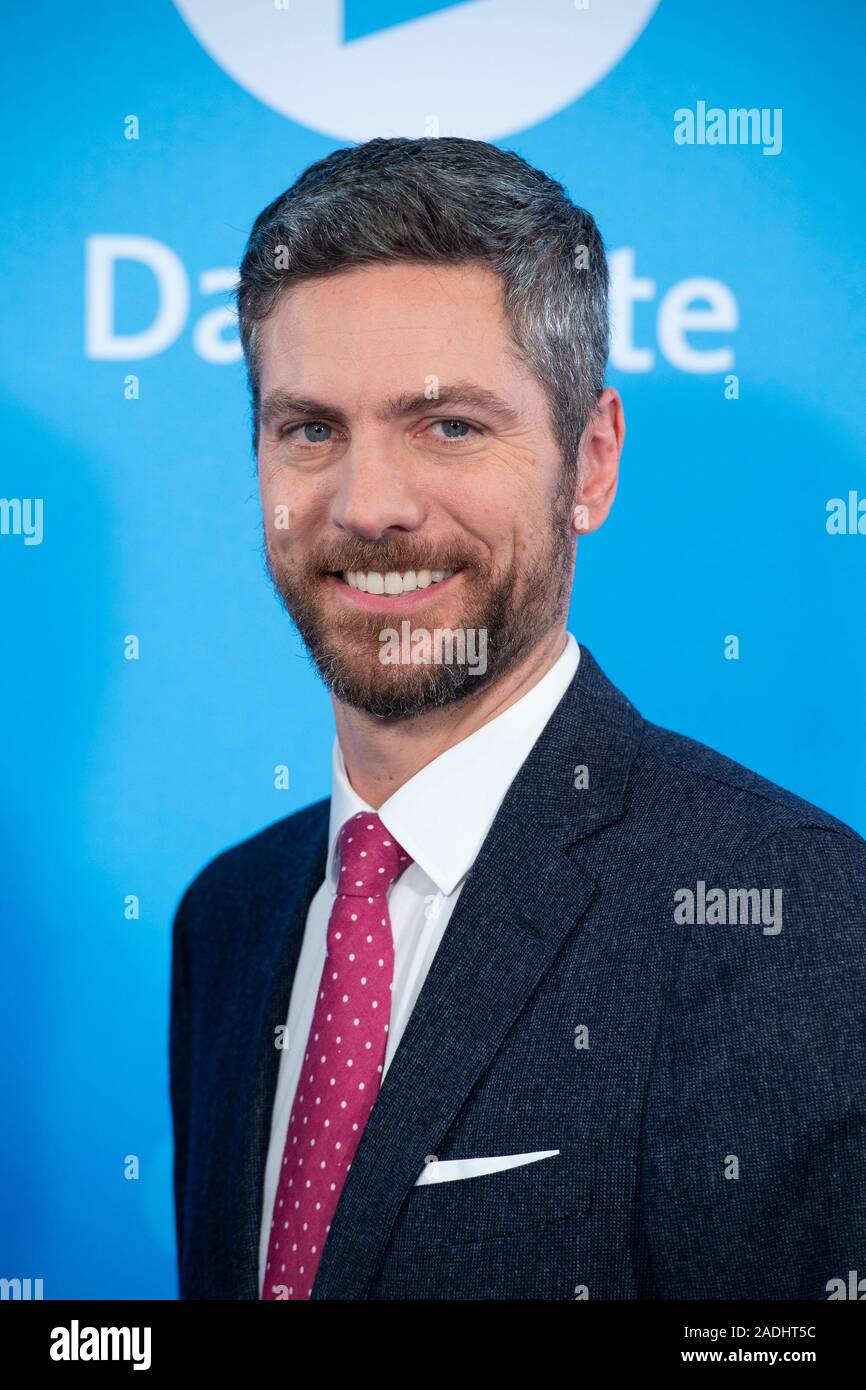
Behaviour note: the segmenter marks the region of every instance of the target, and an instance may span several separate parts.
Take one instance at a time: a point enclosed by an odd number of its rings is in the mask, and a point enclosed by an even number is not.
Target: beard
[[[570,496],[561,488],[549,512],[542,545],[529,562],[514,560],[500,575],[457,543],[436,545],[436,556],[413,554],[403,539],[388,539],[372,544],[348,537],[338,547],[321,548],[300,567],[292,565],[290,545],[263,543],[263,558],[275,592],[293,621],[320,676],[336,699],[377,719],[391,721],[412,718],[472,696],[504,675],[529,653],[566,611],[571,587],[573,550],[569,530]],[[464,593],[459,613],[454,614],[454,593],[446,591],[444,600],[452,614],[446,623],[436,619],[442,607],[433,596],[419,615],[361,611],[337,605],[326,597],[330,574],[352,571],[404,572],[423,568],[459,571]],[[441,631],[485,633],[486,663],[483,671],[450,648],[448,662],[382,664],[383,632],[404,629],[408,620],[410,634]],[[465,658],[470,644],[468,635],[462,651]]]

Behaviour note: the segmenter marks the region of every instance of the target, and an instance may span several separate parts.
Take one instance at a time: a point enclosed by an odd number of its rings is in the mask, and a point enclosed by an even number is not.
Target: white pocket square
[[[415,1184],[415,1186],[464,1179],[497,1172],[524,1165],[559,1154],[560,1150],[548,1150],[505,1156],[483,1157],[440,1161],[434,1157],[427,1161]]]

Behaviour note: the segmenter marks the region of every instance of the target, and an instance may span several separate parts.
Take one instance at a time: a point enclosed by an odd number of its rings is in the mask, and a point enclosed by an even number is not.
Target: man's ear
[[[579,534],[590,532],[599,528],[607,517],[615,496],[618,480],[619,462],[625,436],[625,421],[621,398],[615,388],[608,387],[598,397],[595,408],[581,439],[579,467],[572,516],[572,529]]]

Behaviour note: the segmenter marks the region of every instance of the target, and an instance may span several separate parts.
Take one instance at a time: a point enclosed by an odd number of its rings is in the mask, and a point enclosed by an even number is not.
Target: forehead
[[[472,263],[455,266],[396,263],[356,268],[298,284],[285,291],[262,327],[260,360],[262,396],[272,387],[288,386],[310,394],[326,388],[332,398],[337,387],[345,394],[422,387],[427,377],[471,376],[492,385],[514,384],[521,374],[504,305],[501,279],[489,267]]]

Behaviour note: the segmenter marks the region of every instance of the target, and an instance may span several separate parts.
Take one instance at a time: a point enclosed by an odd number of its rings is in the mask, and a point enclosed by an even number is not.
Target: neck
[[[549,631],[524,659],[478,695],[460,700],[421,716],[385,723],[332,698],[337,732],[350,783],[355,791],[375,810],[415,774],[441,754],[468,737],[514,704],[543,678],[563,653],[566,643],[564,623]]]

